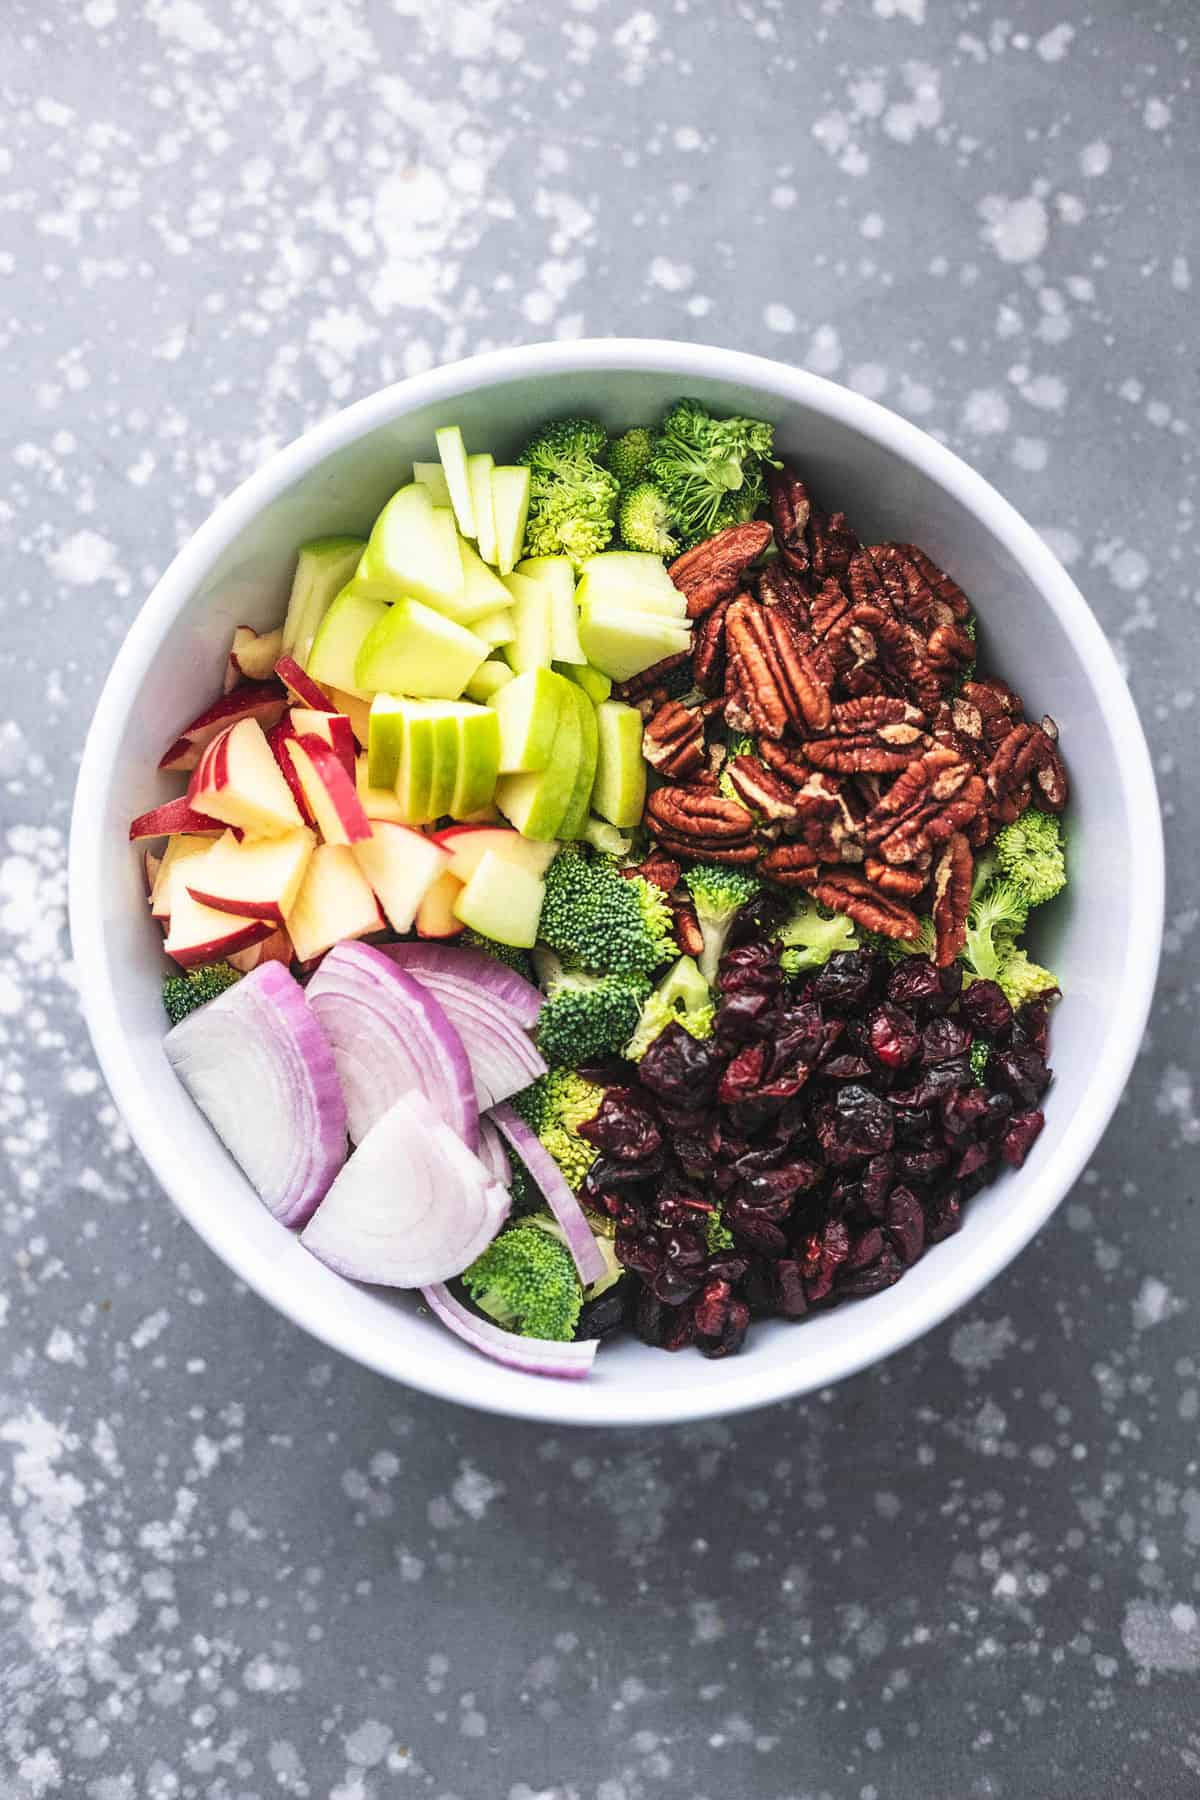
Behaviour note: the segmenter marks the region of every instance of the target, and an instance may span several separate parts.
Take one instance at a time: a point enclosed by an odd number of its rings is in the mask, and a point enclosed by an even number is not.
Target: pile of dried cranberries
[[[701,1042],[671,1024],[645,1053],[636,1084],[613,1087],[582,1134],[600,1149],[580,1198],[614,1222],[626,1316],[644,1342],[670,1350],[694,1345],[709,1357],[737,1352],[755,1315],[796,1319],[816,1308],[878,1292],[896,1281],[930,1246],[958,1230],[962,1206],[1004,1163],[1019,1168],[1042,1127],[1041,1098],[1049,1082],[1046,1007],[1036,1003],[1014,1012],[996,984],[979,980],[964,989],[959,965],[939,969],[924,956],[887,957],[871,950],[839,954],[802,980],[786,980],[774,944],[756,937],[728,951],[721,963],[715,1033]],[[614,1296],[591,1324],[597,1334],[621,1320]]]

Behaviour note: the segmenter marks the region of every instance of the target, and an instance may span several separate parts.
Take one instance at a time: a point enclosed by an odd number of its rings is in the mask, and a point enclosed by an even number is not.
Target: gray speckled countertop
[[[0,1318],[0,1793],[8,1800],[392,1800],[915,1800],[1200,1793],[1200,1372],[1195,1059],[1197,831],[1191,768],[1197,675],[1195,253],[1197,13],[1187,0],[536,0],[7,0],[0,18],[0,354],[4,366],[0,711],[0,1132],[5,1160]],[[62,897],[69,801],[81,736],[110,657],[151,581],[220,496],[274,448],[343,402],[407,372],[496,343],[604,332],[710,338],[805,363],[884,400],[951,442],[1031,516],[1082,584],[1122,657],[1152,737],[1170,839],[1169,927],[1160,1004],[1128,1097],[1094,1165],[1037,1243],[973,1307],[893,1362],[811,1402],[707,1427],[620,1437],[537,1430],[446,1408],[336,1361],[237,1287],[158,1195],[102,1092],[73,1005]]]

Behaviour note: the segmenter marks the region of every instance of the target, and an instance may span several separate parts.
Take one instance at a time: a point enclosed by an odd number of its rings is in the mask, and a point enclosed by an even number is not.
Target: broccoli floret
[[[734,1248],[734,1238],[719,1208],[706,1215],[705,1226],[706,1246],[710,1255],[722,1250]]]
[[[1049,970],[1032,962],[1022,947],[1012,945],[995,978],[1012,1006],[1017,1009],[1027,1002],[1060,990],[1058,980]]]
[[[667,558],[675,556],[680,549],[679,540],[671,531],[672,513],[660,489],[651,482],[643,481],[632,487],[621,500],[618,519],[621,538],[630,549]]]
[[[578,1136],[578,1126],[595,1116],[603,1097],[604,1089],[569,1069],[556,1067],[511,1102],[558,1165],[572,1190],[577,1192],[598,1152],[596,1148]]]
[[[709,986],[693,957],[682,956],[653,991],[643,1006],[637,1029],[623,1052],[630,1061],[639,1061],[651,1044],[670,1023],[677,1022],[695,1039],[705,1038],[712,1034],[715,1012]]]
[[[642,1007],[650,992],[650,983],[643,974],[591,974],[584,971],[558,969],[545,980],[546,1002],[540,1013],[536,1031],[536,1045],[549,1063],[572,1069],[622,1052],[637,1028]]]
[[[1025,927],[1029,904],[1013,882],[1000,880],[994,882],[972,903],[968,914],[963,959],[971,972],[978,977],[999,981],[1001,969],[1011,956],[1016,938]]]
[[[699,863],[685,871],[684,879],[691,895],[704,941],[699,967],[706,981],[712,984],[716,979],[718,967],[735,916],[739,909],[759,893],[762,885],[758,877],[734,866]]]
[[[520,460],[531,469],[530,503],[524,543],[525,556],[566,555],[577,563],[604,550],[613,536],[619,491],[617,479],[600,463],[608,442],[602,427],[587,419],[569,418],[548,425],[528,443]]]
[[[753,738],[745,735],[730,736],[727,747],[727,753],[718,778],[718,789],[723,796],[741,806],[755,818],[759,817],[734,785],[731,774],[732,764],[738,757],[757,754],[757,746]]]
[[[1022,894],[1030,906],[1038,906],[1054,898],[1066,885],[1067,875],[1061,823],[1056,817],[1030,808],[1019,819],[1003,828],[994,841],[996,861],[1001,872]]]
[[[188,969],[183,974],[168,977],[163,981],[162,996],[165,1010],[172,1026],[176,1024],[241,979],[240,973],[225,961]]]
[[[558,1237],[534,1219],[526,1219],[504,1230],[464,1272],[461,1279],[477,1306],[503,1328],[536,1338],[563,1341],[573,1339],[584,1294],[570,1253]]]
[[[671,912],[664,892],[641,877],[621,875],[614,861],[575,842],[562,848],[547,871],[545,895],[539,927],[539,939],[571,966],[620,976],[649,975],[676,953]]]
[[[823,965],[834,953],[857,950],[860,946],[853,919],[823,907],[808,897],[802,897],[791,914],[775,934],[782,946],[781,965],[786,975],[794,976]]]
[[[696,543],[726,526],[752,518],[764,500],[764,489],[760,462],[772,459],[773,427],[767,423],[739,417],[716,420],[695,400],[681,399],[665,415],[646,471],[663,492],[684,545]]]
[[[652,453],[653,439],[650,431],[643,427],[635,427],[611,442],[608,453],[608,466],[624,490],[630,488],[642,479]]]
[[[972,1042],[969,1053],[969,1061],[975,1084],[982,1086],[986,1085],[986,1072],[991,1050],[991,1046],[986,1039],[975,1037]]]
[[[526,951],[490,939],[471,929],[466,929],[457,941],[463,947],[476,949],[505,964],[531,982],[534,978],[531,962]]]

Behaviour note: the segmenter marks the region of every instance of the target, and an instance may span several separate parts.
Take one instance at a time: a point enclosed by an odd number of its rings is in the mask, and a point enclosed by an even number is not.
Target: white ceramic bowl
[[[1035,532],[985,481],[947,450],[890,411],[824,380],[766,359],[684,343],[604,340],[519,347],[468,360],[381,391],[331,418],[280,453],[225,501],[171,564],[133,624],[104,689],[83,757],[73,822],[70,876],[71,925],[82,1000],[103,1073],[152,1172],[210,1247],[261,1296],[315,1336],[382,1374],[473,1407],[562,1423],[645,1424],[720,1415],[820,1388],[883,1357],[925,1332],[978,1292],[1027,1243],[1078,1177],[1114,1111],[1144,1032],[1161,937],[1163,870],[1159,814],[1148,751],[1130,698],[1103,633],[1076,587]],[[533,423],[570,410],[596,414],[612,427],[651,420],[678,394],[775,421],[779,449],[797,462],[827,505],[844,508],[864,538],[914,540],[961,582],[983,616],[988,666],[1014,683],[1033,715],[1053,713],[1074,784],[1070,818],[1073,884],[1041,923],[1040,953],[1060,974],[1067,995],[1055,1014],[1046,1126],[1023,1171],[1006,1174],[968,1204],[963,1227],[885,1293],[797,1324],[757,1324],[740,1355],[722,1362],[649,1350],[631,1338],[603,1347],[589,1382],[561,1383],[512,1372],[478,1357],[408,1297],[358,1289],[317,1263],[268,1215],[169,1069],[162,1052],[161,955],[126,822],[179,788],[155,769],[162,747],[217,689],[234,625],[272,626],[280,619],[298,543],[329,532],[364,531],[383,501],[431,451],[434,426],[458,421],[469,444],[511,456]]]

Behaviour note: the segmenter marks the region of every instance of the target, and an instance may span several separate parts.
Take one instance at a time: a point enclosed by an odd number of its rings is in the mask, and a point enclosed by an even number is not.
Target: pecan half
[[[927,751],[900,774],[866,821],[865,836],[882,860],[894,865],[911,865],[953,832],[964,829],[985,805],[987,792],[984,781],[973,772],[971,763],[940,745]]]
[[[805,741],[804,754],[818,768],[847,773],[900,773],[930,745],[930,738],[917,727],[906,723],[882,726],[874,733],[865,732],[852,736],[812,739]]]
[[[700,713],[675,701],[669,701],[658,709],[644,727],[642,748],[645,760],[662,775],[676,781],[685,782],[705,767],[704,719]]]
[[[730,596],[715,605],[696,625],[693,635],[692,664],[695,683],[705,694],[715,694],[721,689],[725,670],[725,619],[734,597]]]
[[[963,948],[966,936],[966,922],[971,900],[974,866],[971,849],[965,836],[958,831],[948,837],[940,855],[934,872],[932,914],[935,930],[936,950],[935,961],[939,967],[948,967]]]
[[[814,638],[823,640],[850,608],[849,597],[837,581],[831,578],[824,582],[812,600],[809,612],[810,629]]]
[[[985,776],[994,811],[998,807],[1006,820],[1019,816],[1029,803],[1032,783],[1037,785],[1039,802],[1054,812],[1061,811],[1067,801],[1068,787],[1065,769],[1058,748],[1041,726],[1025,722],[1016,725],[1001,741],[986,769]]]
[[[876,729],[883,726],[899,724],[924,727],[925,715],[900,696],[874,695],[841,702],[832,707],[827,730],[836,733],[852,734]]]
[[[706,860],[748,864],[757,860],[758,853],[753,836],[753,821],[749,812],[735,801],[698,787],[664,786],[649,794],[644,820],[651,834],[665,851],[678,855],[700,857]]]
[[[758,576],[757,585],[758,598],[763,605],[781,607],[798,631],[808,631],[809,621],[808,598],[800,580],[780,556],[764,564]]]
[[[818,901],[832,910],[849,916],[866,929],[893,939],[915,939],[920,933],[919,921],[908,908],[881,892],[861,875],[837,868],[819,868],[811,878],[799,881]]]
[[[738,663],[741,690],[756,729],[767,737],[779,738],[788,725],[822,731],[830,715],[830,694],[803,648],[799,636],[781,609],[765,607],[743,594],[733,603],[726,618],[727,654]]]
[[[781,559],[798,574],[807,574],[811,565],[811,555],[806,533],[812,510],[811,499],[805,484],[796,472],[786,465],[767,469],[767,481],[770,512]]]
[[[752,755],[742,755],[733,759],[727,770],[729,780],[738,795],[749,808],[766,820],[781,822],[794,821],[801,815],[796,790]]]
[[[703,934],[698,921],[695,908],[690,899],[674,898],[671,903],[675,941],[681,953],[695,958],[702,954],[704,946]]]
[[[675,585],[686,597],[688,617],[694,619],[702,616],[721,600],[735,593],[747,568],[761,555],[771,538],[771,526],[764,521],[752,521],[744,524],[729,527],[685,553],[670,566],[669,572]]]
[[[678,862],[669,856],[651,854],[639,865],[620,868],[620,873],[629,877],[640,876],[669,895],[680,884],[681,870]]]
[[[822,582],[830,577],[839,579],[844,576],[854,555],[860,547],[860,541],[848,522],[846,515],[841,511],[827,515],[814,508],[809,521],[807,535],[810,548],[813,578]]]
[[[690,652],[685,651],[671,655],[636,675],[614,685],[612,692],[615,699],[638,706],[644,717],[666,698],[666,683],[690,661]]]
[[[865,872],[867,879],[889,896],[902,899],[915,899],[928,883],[928,868],[914,869],[895,867],[874,856],[867,856],[865,863]]]
[[[956,582],[942,570],[916,545],[909,543],[898,543],[894,547],[910,561],[927,584],[937,602],[946,607],[954,619],[962,620],[968,617],[971,609],[966,595]]]
[[[786,886],[806,886],[819,875],[819,864],[815,853],[804,844],[795,842],[778,845],[770,849],[763,858],[760,866],[762,874],[777,883]]]

